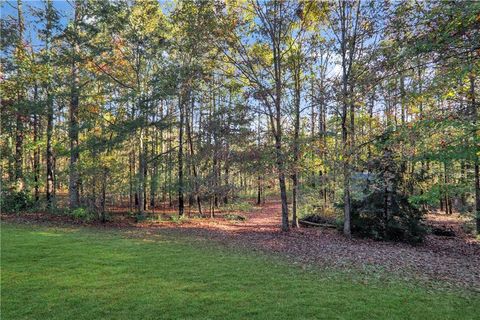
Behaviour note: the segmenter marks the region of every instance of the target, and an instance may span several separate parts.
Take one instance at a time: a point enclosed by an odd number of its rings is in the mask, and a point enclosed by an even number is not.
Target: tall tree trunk
[[[102,223],[106,223],[106,188],[108,176],[108,171],[107,167],[103,167],[102,170],[101,190],[101,200],[100,205],[101,215],[101,219]]]
[[[149,205],[151,209],[155,210],[156,203],[155,199],[158,187],[159,174],[157,157],[158,153],[158,131],[154,126],[153,131],[154,131],[153,136],[153,140],[151,152],[151,155],[154,159],[152,163],[151,173],[150,186],[150,198]],[[153,121],[156,122],[156,116],[154,115]]]
[[[25,95],[23,86],[19,86],[17,94],[16,126],[15,137],[15,181],[16,191],[23,191],[24,187],[23,162],[23,151],[24,129],[24,125],[25,117],[24,113],[25,109],[24,105],[25,101],[24,102]],[[17,0],[18,31],[17,55],[18,53],[20,59],[24,59],[25,52],[23,44],[24,22],[22,2],[21,0]],[[21,81],[22,75],[21,69],[19,66],[17,70],[18,81]]]
[[[226,147],[226,152],[224,166],[224,177],[225,191],[223,199],[223,203],[228,205],[228,199],[230,187],[230,176],[229,178],[230,172],[230,159],[229,161],[230,153],[230,145],[228,141],[227,140]]]
[[[257,204],[259,205],[261,204],[262,186],[262,181],[260,172],[261,164],[260,150],[261,142],[261,128],[260,117],[260,113],[258,113],[257,118],[257,146],[259,154],[258,155],[258,161],[257,168],[258,172],[257,177]]]
[[[134,178],[133,180],[134,172],[134,163],[133,154],[134,150],[132,149],[129,153],[129,211],[133,213],[134,201]]]
[[[179,99],[179,126],[178,149],[178,206],[178,211],[180,217],[184,214],[184,188],[183,165],[183,138],[184,116],[184,97],[180,96]]]
[[[301,99],[300,69],[299,60],[295,66],[294,75],[294,86],[295,90],[294,97],[294,126],[293,149],[293,156],[292,193],[292,227],[297,228],[299,227],[297,215],[298,179],[298,174],[299,146],[299,142],[300,120],[300,97]]]
[[[283,157],[280,122],[281,122],[278,116],[277,119],[277,133],[275,137],[276,162],[277,166],[279,183],[282,209],[282,231],[288,231],[289,227],[287,193],[285,177],[285,165]]]
[[[78,117],[79,113],[79,86],[78,63],[77,63],[79,51],[79,46],[76,38],[74,41],[72,50],[73,55],[71,59],[71,76],[70,99],[69,122],[70,155],[69,190],[69,205],[70,209],[76,209],[79,205],[79,173],[78,169],[79,153],[79,121]],[[75,36],[78,36],[78,24],[80,21],[80,2],[76,0],[75,5],[74,22]]]
[[[147,147],[148,135],[144,135],[144,139],[146,139],[147,141],[143,141],[142,156],[142,165],[143,169],[142,174],[142,178],[141,191],[143,195],[143,202],[141,202],[143,206],[143,210],[145,211],[148,209],[147,196],[147,183],[148,167],[147,162],[148,152]],[[148,130],[146,127],[146,131],[148,134]]]
[[[142,127],[139,134],[139,157],[137,177],[137,192],[138,196],[137,209],[138,215],[142,215],[145,209],[145,173],[144,173],[146,166],[145,152],[145,148],[144,133],[145,129]]]
[[[261,197],[262,193],[261,182],[261,177],[259,174],[257,177],[257,199],[256,204],[259,205],[261,204]]]
[[[351,153],[354,145],[354,103],[353,96],[354,90],[351,81],[351,74],[353,62],[355,56],[357,29],[359,22],[360,2],[351,3],[343,0],[339,1],[340,9],[340,39],[341,53],[342,75],[342,110],[341,114],[342,140],[343,173],[344,181],[343,185],[344,193],[344,226],[343,230],[346,237],[351,237],[351,205],[350,190],[351,168],[352,157]],[[347,122],[348,112],[350,108],[350,129]],[[355,17],[353,14],[354,6],[356,6],[356,12]],[[350,11],[346,7],[351,5]],[[354,25],[353,29],[350,25]],[[351,31],[351,35],[347,34]]]
[[[53,123],[53,103],[50,91],[50,89],[47,89],[47,123],[46,136],[47,140],[46,151],[46,178],[47,176],[46,185],[46,194],[47,208],[52,210],[54,203],[54,173],[53,169],[54,165],[54,159],[52,147]]]
[[[46,88],[47,126],[46,131],[46,192],[47,210],[52,210],[54,203],[54,171],[53,173],[54,160],[52,148],[53,124],[54,111],[53,106],[53,101],[51,85],[51,81],[47,79]],[[51,0],[47,0],[46,5],[47,18],[46,29],[46,36],[45,47],[47,55],[47,66],[50,72],[51,65],[50,64],[51,55],[50,48],[52,25],[52,12],[53,8]]]
[[[34,145],[34,160],[33,164],[34,178],[34,196],[35,202],[39,202],[39,187],[40,165],[40,148],[39,144],[40,128],[40,116],[35,111],[34,118],[34,124],[33,122],[34,130],[34,135],[33,139]],[[38,87],[35,83],[34,90],[34,100],[37,104],[38,96]]]
[[[347,119],[347,109],[348,105],[346,99],[347,101],[347,81],[346,74],[344,71],[343,88],[343,98],[344,100],[342,104],[342,144],[343,166],[343,174],[344,182],[343,186],[344,192],[344,229],[343,229],[345,236],[349,237],[351,236],[350,215],[350,179],[349,154],[350,150],[349,149]]]
[[[275,114],[274,116],[275,124],[272,123],[272,128],[274,132],[276,156],[276,160],[277,166],[281,200],[282,211],[282,231],[289,231],[289,217],[288,212],[287,191],[285,177],[285,162],[282,144],[282,137],[283,133],[282,128],[282,114],[281,105],[283,88],[282,67],[282,54],[281,52],[279,34],[274,34],[272,37],[273,51],[274,77],[275,83],[275,97],[274,102]],[[276,18],[282,14],[283,5],[282,1],[274,2],[274,13]],[[274,26],[274,30],[279,27],[278,26]]]
[[[477,234],[480,234],[480,160],[477,151],[474,154],[474,173],[475,187],[474,185],[475,193],[475,202],[476,220],[476,224]],[[470,83],[470,93],[472,121],[475,129],[474,134],[478,134],[478,127],[476,127],[478,120],[478,108],[476,104],[475,85],[475,77],[472,72],[469,77]],[[479,147],[478,145],[474,145],[475,150],[478,151]]]
[[[190,121],[188,117],[188,111],[186,114],[186,130],[187,138],[190,150],[191,165],[192,167],[194,178],[194,186],[195,196],[198,208],[199,214],[203,215],[201,202],[201,198],[199,192],[198,179],[198,175],[196,166],[195,161],[195,156],[192,135],[192,130],[190,125]],[[194,98],[192,96],[191,108],[191,110],[192,120],[193,118],[194,102]]]

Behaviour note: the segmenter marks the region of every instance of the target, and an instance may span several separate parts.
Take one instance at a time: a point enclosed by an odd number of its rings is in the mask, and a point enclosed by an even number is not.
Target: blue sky
[[[40,40],[36,37],[38,25],[35,21],[35,17],[32,16],[32,9],[43,9],[45,5],[43,0],[22,0],[23,12],[25,23],[25,40],[35,46],[41,45]],[[0,0],[0,15],[2,19],[17,21],[17,0]],[[65,24],[72,12],[72,4],[65,0],[52,0],[53,6],[57,9],[60,14],[61,20]]]

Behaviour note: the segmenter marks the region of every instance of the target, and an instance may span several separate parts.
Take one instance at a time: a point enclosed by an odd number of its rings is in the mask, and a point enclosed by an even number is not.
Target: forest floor
[[[245,221],[227,220],[221,212],[214,218],[203,218],[195,217],[177,220],[168,219],[169,213],[163,210],[151,219],[136,223],[133,218],[118,213],[113,215],[113,221],[97,226],[101,228],[134,228],[141,231],[135,236],[142,236],[146,233],[170,235],[177,237],[194,237],[196,241],[213,241],[231,248],[237,248],[279,255],[305,268],[314,264],[328,269],[361,272],[378,277],[395,275],[400,278],[416,279],[427,284],[467,288],[480,293],[480,241],[464,233],[461,227],[461,219],[456,215],[451,216],[432,214],[427,216],[427,223],[431,226],[451,228],[457,233],[455,237],[428,235],[424,243],[416,246],[401,243],[383,242],[357,238],[347,239],[335,229],[321,228],[305,228],[293,229],[289,232],[282,232],[279,227],[281,222],[280,211],[280,203],[276,201],[268,201],[265,205],[253,208],[250,212],[240,212],[246,217]],[[54,219],[43,214],[32,214],[17,216],[1,216],[5,219],[26,222],[69,223],[61,217]]]

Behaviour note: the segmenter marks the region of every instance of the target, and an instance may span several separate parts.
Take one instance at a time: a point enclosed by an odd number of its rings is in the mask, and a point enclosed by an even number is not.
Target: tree
[[[281,106],[284,98],[285,82],[285,55],[292,49],[292,42],[290,41],[291,31],[299,17],[297,13],[298,3],[291,1],[270,1],[266,2],[250,1],[244,6],[237,4],[231,4],[231,16],[225,19],[225,29],[229,31],[225,36],[225,45],[221,45],[221,49],[229,62],[235,65],[239,72],[245,77],[248,84],[254,91],[254,96],[262,105],[267,116],[271,133],[274,139],[276,162],[282,208],[282,231],[288,231],[289,225],[286,180],[286,161],[284,147],[283,119],[285,115],[285,106]],[[248,44],[244,38],[253,36],[258,39],[256,43]],[[257,24],[253,24],[255,19]]]

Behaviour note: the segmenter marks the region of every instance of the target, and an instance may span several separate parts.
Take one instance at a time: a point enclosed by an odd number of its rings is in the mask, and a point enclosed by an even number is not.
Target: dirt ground
[[[270,201],[260,207],[256,207],[249,213],[240,213],[246,217],[246,221],[226,220],[221,213],[214,218],[192,218],[179,221],[172,221],[166,218],[149,220],[136,224],[134,219],[118,213],[113,214],[114,220],[100,227],[139,228],[148,232],[198,238],[218,242],[227,246],[239,247],[251,250],[278,254],[298,264],[347,269],[353,268],[367,272],[394,274],[400,277],[413,277],[422,281],[437,282],[468,288],[480,292],[480,241],[464,233],[461,227],[462,222],[458,215],[449,216],[434,214],[427,215],[427,223],[432,226],[452,228],[456,233],[455,237],[428,235],[424,244],[416,246],[401,243],[383,242],[357,238],[347,239],[335,229],[323,228],[307,228],[293,229],[289,232],[280,232],[280,204],[276,201]],[[3,215],[1,220],[32,223],[76,223],[64,217],[35,213],[15,216]]]

